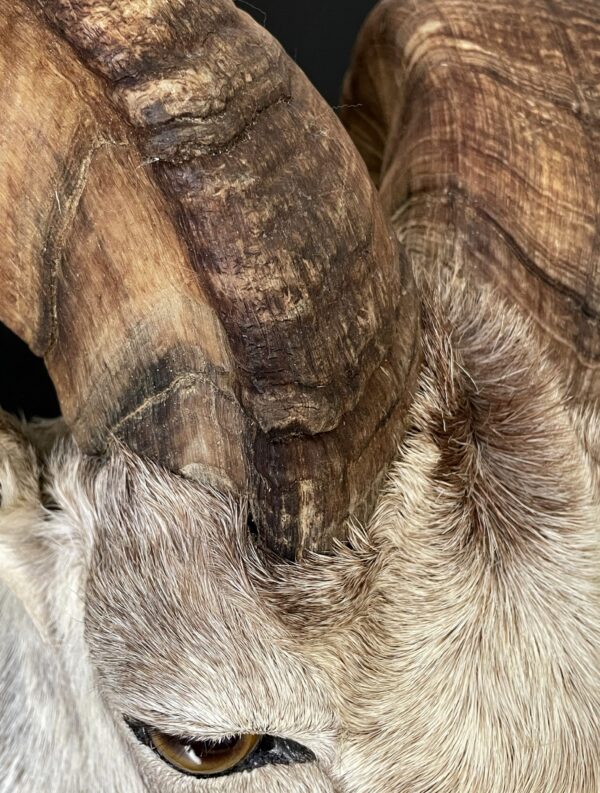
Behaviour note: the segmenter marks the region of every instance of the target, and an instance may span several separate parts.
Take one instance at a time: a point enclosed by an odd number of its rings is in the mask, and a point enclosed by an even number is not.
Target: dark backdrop
[[[283,45],[287,51],[297,62],[331,105],[337,105],[344,72],[349,62],[352,46],[361,25],[368,13],[376,5],[376,0],[236,0],[236,4],[265,26]]]
[[[333,107],[337,104],[344,72],[348,64],[353,42],[364,19],[375,4],[374,0],[274,0],[236,0],[237,5],[267,27],[297,62]],[[41,360],[32,355],[24,344],[0,323],[0,406],[12,412],[22,412],[27,416],[56,416],[59,412],[56,395]]]

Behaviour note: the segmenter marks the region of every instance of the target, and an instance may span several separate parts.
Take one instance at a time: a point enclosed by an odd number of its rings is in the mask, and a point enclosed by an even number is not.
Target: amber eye
[[[197,740],[191,741],[166,734],[151,728],[147,733],[149,742],[159,755],[167,762],[182,772],[199,776],[222,774],[234,768],[252,753],[257,747],[259,740],[259,736],[252,734],[238,735],[218,740]]]

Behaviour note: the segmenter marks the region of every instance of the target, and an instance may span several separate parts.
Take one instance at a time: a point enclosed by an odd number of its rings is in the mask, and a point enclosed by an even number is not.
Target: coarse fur
[[[2,496],[0,535],[0,698],[4,728],[0,745],[1,793],[238,793],[518,793],[597,793],[600,789],[600,649],[598,423],[594,410],[570,409],[559,377],[531,327],[491,291],[470,296],[454,284],[429,291],[422,308],[424,359],[409,429],[369,525],[353,527],[350,543],[331,556],[312,556],[297,564],[283,563],[256,549],[248,532],[244,505],[148,463],[117,446],[105,462],[83,457],[67,436],[48,454],[29,443],[38,433],[5,419],[1,428]],[[123,720],[124,715],[176,734],[210,738],[243,732],[264,732],[296,740],[314,752],[317,763],[265,767],[216,779],[200,780],[179,774],[140,743]]]

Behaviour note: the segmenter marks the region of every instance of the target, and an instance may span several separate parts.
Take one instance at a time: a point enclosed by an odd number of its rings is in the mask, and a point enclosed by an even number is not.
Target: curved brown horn
[[[182,421],[168,428],[178,446],[178,456],[164,457],[166,464],[181,468],[200,462],[203,476],[218,485],[241,485],[247,478],[240,440],[245,434],[245,418],[235,399],[233,369],[227,340],[188,263],[187,254],[170,219],[167,203],[149,175],[126,127],[107,106],[100,81],[82,67],[70,50],[20,5],[0,0],[0,68],[3,117],[0,134],[0,213],[3,223],[0,264],[3,289],[0,318],[44,359],[57,391],[65,418],[86,451],[102,450],[111,431],[126,438],[135,428],[139,450],[154,450],[160,441],[160,424],[181,410]],[[220,435],[187,431],[183,424],[186,410],[194,410],[194,429],[220,422]]]
[[[293,557],[304,548],[327,549],[350,511],[358,510],[394,453],[413,385],[418,358],[418,315],[408,263],[399,252],[359,156],[330,110],[273,40],[228,0],[202,2],[117,0],[109,5],[75,0],[41,2],[46,17],[68,39],[84,62],[104,78],[110,97],[129,128],[118,126],[125,139],[134,138],[147,166],[138,169],[130,147],[113,147],[94,155],[74,217],[61,237],[80,247],[75,268],[61,268],[56,288],[56,337],[46,358],[67,415],[85,449],[99,449],[111,431],[136,450],[179,470],[215,468],[231,488],[249,495],[262,539],[282,554]],[[102,250],[115,283],[126,285],[126,296],[96,277],[97,236],[114,237],[113,225],[129,232],[141,217],[135,243]],[[90,388],[89,370],[101,335],[106,371]],[[104,305],[105,316],[96,316],[94,332],[79,334],[82,318]],[[180,301],[160,305],[164,284],[173,282]],[[83,275],[96,286],[82,306],[79,291]],[[66,382],[53,363],[59,359],[73,367]],[[62,73],[68,58],[62,51],[53,65]],[[79,304],[69,315],[64,305],[76,297]],[[72,171],[83,160],[71,151]],[[122,327],[114,326],[113,310],[123,319]],[[129,312],[143,320],[139,327],[128,319]],[[87,391],[83,394],[80,372],[86,372]]]
[[[477,0],[395,0],[378,5],[362,29],[345,87],[343,119],[379,187],[382,200],[418,274],[430,271],[434,263],[470,280],[493,283],[538,323],[563,371],[568,374],[571,393],[579,401],[595,401],[600,395],[600,283],[597,276],[600,246],[599,222],[600,168],[600,6],[596,0],[554,0],[542,3],[501,0],[492,7]]]

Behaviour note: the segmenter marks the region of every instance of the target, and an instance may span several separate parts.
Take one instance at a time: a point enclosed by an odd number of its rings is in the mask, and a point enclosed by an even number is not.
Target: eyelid
[[[238,735],[249,733],[261,735],[282,736],[302,745],[310,745],[314,754],[320,756],[322,751],[326,758],[333,747],[336,734],[333,730],[328,732],[309,735],[296,733],[293,728],[287,730],[280,725],[265,724],[227,725],[220,729],[211,728],[204,725],[196,725],[188,729],[182,728],[180,723],[175,724],[168,716],[162,718],[156,714],[140,717],[135,717],[123,714],[122,718],[132,729],[136,725],[144,727],[150,725],[154,728],[171,736],[191,741],[224,740]],[[318,742],[319,746],[318,752],[314,747]]]
[[[213,740],[217,741],[233,737],[242,733],[258,733],[263,734],[264,730],[246,729],[241,730],[239,726],[231,726],[230,728],[216,729],[198,725],[188,729],[182,728],[180,723],[175,724],[169,718],[151,717],[136,717],[123,714],[122,717],[125,723],[133,730],[136,726],[143,727],[150,725],[155,729],[173,737],[194,741],[208,741]]]
[[[152,723],[152,728],[172,737],[191,742],[212,741],[210,740],[218,741],[232,738],[241,733],[242,731],[233,729],[230,731],[224,731],[204,730],[198,729],[187,731],[169,724],[163,727],[164,723],[159,721],[157,724]],[[123,719],[134,733],[137,729],[150,729],[150,723],[138,718],[123,715]],[[252,730],[243,730],[244,733],[254,732]]]

